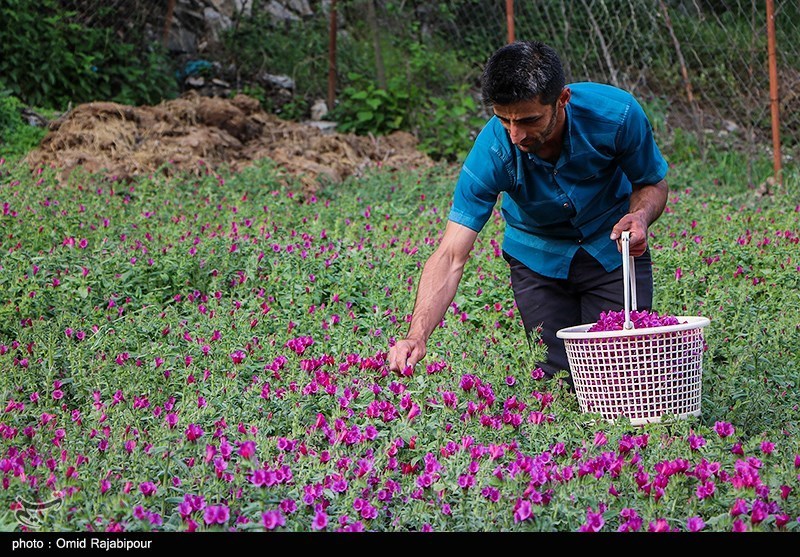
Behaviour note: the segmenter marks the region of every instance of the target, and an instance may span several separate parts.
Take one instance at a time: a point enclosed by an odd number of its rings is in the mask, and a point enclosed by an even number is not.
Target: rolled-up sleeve
[[[618,150],[620,154],[620,167],[633,185],[643,185],[654,184],[664,179],[667,174],[668,165],[656,143],[651,125],[642,107],[636,100],[632,100],[616,138]]]
[[[499,194],[508,188],[514,179],[509,166],[509,156],[504,154],[498,143],[496,125],[490,121],[477,138],[461,169],[455,188],[452,205],[448,218],[452,221],[479,232],[485,225],[491,215]]]

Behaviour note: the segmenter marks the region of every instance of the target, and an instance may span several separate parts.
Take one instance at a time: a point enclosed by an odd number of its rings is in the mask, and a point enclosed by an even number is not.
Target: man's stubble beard
[[[526,145],[516,145],[520,150],[527,153],[538,154],[538,152],[541,148],[551,137],[557,123],[557,110],[554,109],[551,119],[547,127],[540,135],[541,139],[537,139],[533,142]]]

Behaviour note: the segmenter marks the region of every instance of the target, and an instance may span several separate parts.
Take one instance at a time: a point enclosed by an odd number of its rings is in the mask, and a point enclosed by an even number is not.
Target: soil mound
[[[64,181],[76,167],[120,179],[156,173],[171,174],[182,171],[201,173],[224,166],[234,171],[263,158],[271,158],[287,174],[300,180],[308,188],[314,191],[322,179],[338,182],[352,175],[360,175],[370,166],[394,169],[428,167],[434,162],[416,149],[417,141],[411,134],[400,132],[381,137],[369,137],[325,131],[314,125],[285,121],[262,110],[257,99],[240,94],[232,98],[208,97],[190,92],[180,98],[152,106],[135,107],[109,102],[83,103],[50,124],[50,130],[38,148],[28,154],[27,161],[31,166],[52,165],[59,170]]]

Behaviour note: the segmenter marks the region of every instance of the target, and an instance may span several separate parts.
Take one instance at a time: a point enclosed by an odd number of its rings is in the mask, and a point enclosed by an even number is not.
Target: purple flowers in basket
[[[630,319],[635,329],[658,327],[679,324],[678,319],[674,316],[661,316],[655,311],[642,310],[640,311],[634,310],[630,312]],[[590,327],[586,332],[612,331],[623,330],[625,321],[625,311],[610,311],[601,313],[597,322]]]

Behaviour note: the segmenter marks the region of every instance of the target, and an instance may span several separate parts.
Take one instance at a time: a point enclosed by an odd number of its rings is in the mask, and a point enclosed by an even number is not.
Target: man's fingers
[[[413,366],[412,361],[414,349],[409,349],[406,342],[401,341],[391,348],[389,356],[389,369],[392,371],[399,371],[403,369],[408,365]]]

